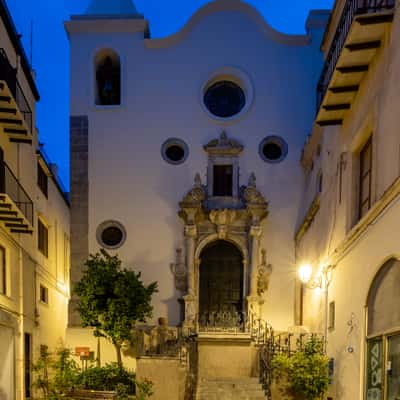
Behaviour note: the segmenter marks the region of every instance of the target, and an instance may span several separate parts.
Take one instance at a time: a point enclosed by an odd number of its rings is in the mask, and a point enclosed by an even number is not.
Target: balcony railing
[[[17,78],[16,69],[12,67],[4,50],[5,49],[0,48],[0,80],[4,80],[7,84],[10,91],[13,96],[16,103],[29,129],[30,133],[32,133],[33,122],[32,115],[32,111],[22,89],[19,84]]]
[[[372,14],[394,9],[396,0],[347,0],[346,2],[339,22],[328,54],[325,63],[318,85],[317,104],[317,113],[321,105],[336,67],[339,58],[342,51],[354,19],[356,16],[364,14]]]
[[[19,181],[5,162],[0,162],[0,194],[6,194],[14,203],[19,209],[25,217],[29,222],[32,227],[33,225],[33,203],[32,201],[22,186]]]

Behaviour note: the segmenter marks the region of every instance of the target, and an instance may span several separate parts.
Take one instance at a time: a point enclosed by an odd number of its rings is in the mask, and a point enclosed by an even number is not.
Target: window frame
[[[234,166],[228,163],[226,164],[213,164],[213,185],[212,189],[213,193],[213,197],[233,197],[234,171],[233,172]],[[230,174],[225,172],[230,168]],[[229,177],[230,175],[230,182],[228,182]],[[217,173],[218,170],[222,173]]]
[[[40,284],[39,287],[39,297],[40,303],[48,305],[49,303],[49,291],[48,287],[42,284]],[[44,294],[43,298],[42,295],[42,294]]]
[[[37,184],[41,191],[47,199],[48,197],[48,186],[49,188],[48,181],[48,176],[45,170],[40,163],[39,161],[37,164]]]
[[[373,168],[373,148],[372,135],[370,135],[366,142],[362,146],[358,154],[359,169],[358,170],[358,205],[357,203],[358,220],[361,220],[368,212],[372,206],[372,190]],[[369,179],[368,186],[368,195],[364,201],[363,200],[364,197],[363,184],[367,178]],[[369,168],[364,170],[365,161],[369,161]],[[367,203],[368,208],[363,212],[364,207]],[[364,159],[365,155],[368,155],[368,159]]]
[[[39,217],[38,220],[38,230],[37,228],[38,236],[37,234],[38,240],[38,249],[47,259],[49,255],[49,228],[47,224]],[[45,234],[43,237],[41,236],[44,232]]]

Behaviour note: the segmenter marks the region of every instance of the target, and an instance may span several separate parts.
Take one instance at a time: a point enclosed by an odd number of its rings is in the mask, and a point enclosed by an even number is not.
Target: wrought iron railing
[[[0,162],[0,193],[7,194],[11,200],[12,200],[33,227],[33,203],[31,199],[22,186],[19,181],[5,162]]]
[[[318,339],[322,342],[324,342],[323,336],[312,333],[301,333],[297,334],[293,333],[275,331],[269,323],[251,314],[248,316],[247,329],[250,334],[253,341],[259,348],[258,354],[259,358],[259,378],[268,399],[271,399],[271,386],[273,379],[273,359],[276,354],[286,354],[290,356],[303,349],[304,345],[311,339]]]
[[[347,0],[346,2],[340,19],[329,51],[318,83],[317,92],[317,113],[321,105],[336,67],[339,58],[342,51],[354,19],[358,15],[362,14],[375,13],[392,9],[395,7],[396,0]]]
[[[136,351],[139,356],[159,356],[176,357],[184,361],[186,360],[187,352],[184,345],[194,336],[193,332],[184,329],[180,327],[156,326],[143,326],[136,329],[135,333]]]
[[[27,125],[30,132],[32,132],[33,122],[32,111],[21,87],[18,82],[17,77],[17,72],[15,68],[13,68],[9,61],[6,53],[3,48],[0,48],[0,80],[4,80],[9,88]]]
[[[246,317],[246,313],[242,312],[220,311],[213,312],[205,312],[200,314],[198,319],[199,327],[199,332],[227,332],[231,333],[248,332],[248,322]]]

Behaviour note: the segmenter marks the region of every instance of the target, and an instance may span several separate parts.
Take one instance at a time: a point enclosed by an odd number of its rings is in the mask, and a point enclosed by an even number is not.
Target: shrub
[[[286,383],[284,383],[284,389],[287,394],[294,396],[301,397],[307,400],[320,400],[327,391],[329,383],[328,368],[328,358],[323,351],[323,342],[319,339],[312,337],[304,346],[301,350],[291,355],[281,354],[274,356],[272,364],[274,373],[274,377],[278,379],[282,377],[286,378]]]
[[[111,364],[108,364],[103,367],[90,367],[79,375],[79,382],[82,387],[89,390],[112,391],[116,390],[117,386],[122,384],[126,389],[128,394],[135,394],[135,374],[129,371],[124,368],[120,368],[115,362]]]

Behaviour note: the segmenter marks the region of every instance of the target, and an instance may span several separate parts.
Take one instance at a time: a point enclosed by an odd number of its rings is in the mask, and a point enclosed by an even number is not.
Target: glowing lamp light
[[[306,284],[310,281],[312,273],[312,269],[311,265],[307,264],[301,265],[298,271],[299,277],[302,283]]]

